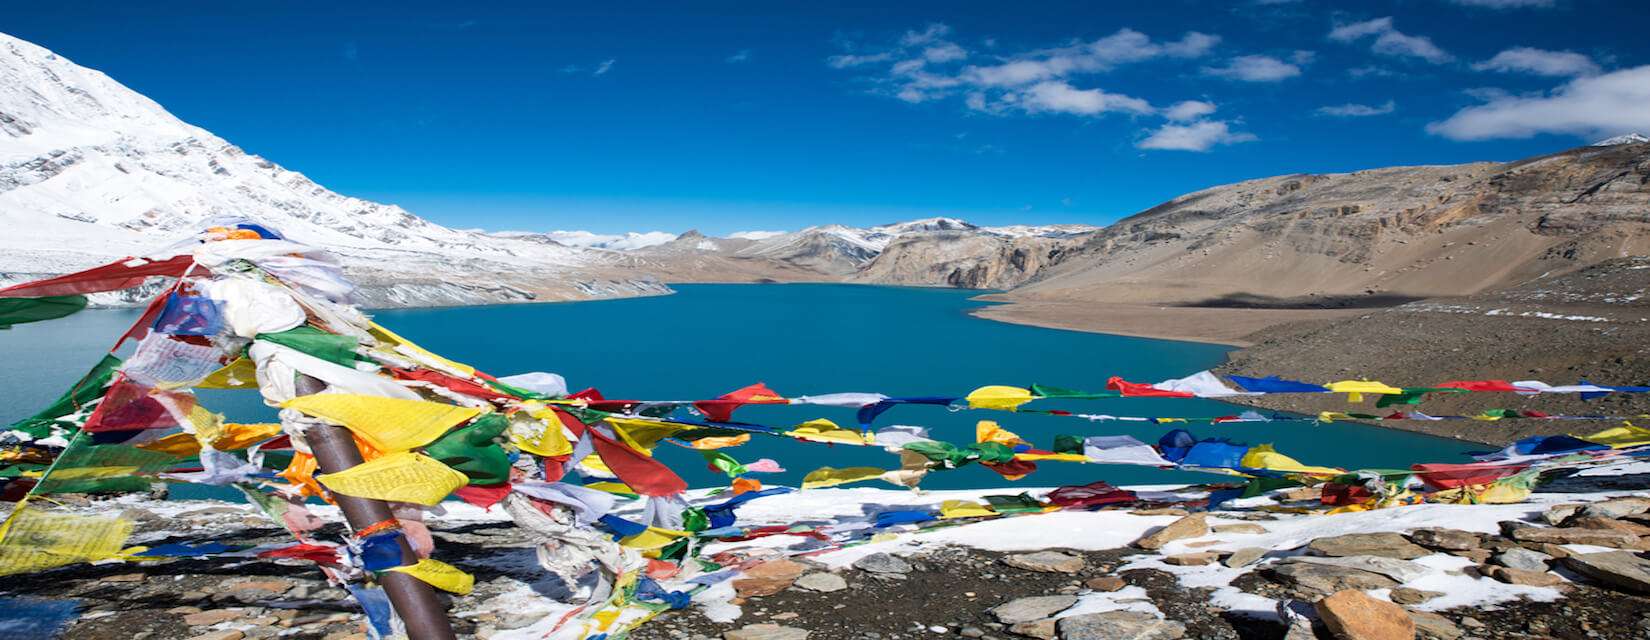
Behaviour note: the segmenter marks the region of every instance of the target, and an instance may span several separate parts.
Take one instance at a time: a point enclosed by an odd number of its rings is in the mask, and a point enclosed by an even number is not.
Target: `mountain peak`
[[[1613,146],[1627,144],[1631,144],[1650,143],[1650,137],[1636,132],[1635,132],[1608,138],[1594,143],[1590,146]]]

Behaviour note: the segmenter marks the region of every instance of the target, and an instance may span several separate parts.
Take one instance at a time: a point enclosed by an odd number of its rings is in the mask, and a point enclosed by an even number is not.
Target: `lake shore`
[[[1254,344],[1248,337],[1254,333],[1286,323],[1344,318],[1368,310],[1312,309],[1259,309],[1168,306],[1081,302],[1025,301],[1004,299],[1000,294],[985,294],[974,299],[992,302],[1007,302],[983,307],[970,312],[974,317],[1016,324],[1136,337],[1248,347]]]

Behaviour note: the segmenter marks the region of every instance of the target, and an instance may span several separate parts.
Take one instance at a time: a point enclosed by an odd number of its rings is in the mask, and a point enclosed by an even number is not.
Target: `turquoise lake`
[[[760,380],[786,396],[858,391],[901,396],[964,395],[978,386],[1043,384],[1098,391],[1112,374],[1144,383],[1182,376],[1220,364],[1228,347],[1114,336],[1006,324],[970,317],[967,311],[988,303],[971,300],[975,291],[822,284],[676,285],[677,295],[605,301],[377,311],[376,320],[429,349],[499,376],[539,370],[563,374],[573,390],[596,386],[610,399],[707,399]],[[91,366],[136,316],[137,310],[97,310],[0,332],[0,422],[29,415],[55,397]],[[1295,422],[1194,427],[1193,434],[1253,444],[1269,443],[1306,463],[1350,468],[1406,466],[1414,462],[1464,462],[1462,453],[1484,447],[1442,438],[1352,424],[1313,425]],[[934,438],[964,444],[973,442],[975,422],[989,418],[1045,449],[1057,434],[1095,435],[1126,434],[1152,443],[1171,426],[1093,423],[1074,418],[981,411],[954,411],[934,406],[899,406],[882,415],[876,424],[928,426]],[[1221,476],[1133,467],[1044,462],[1037,472],[1013,484],[980,467],[932,473],[922,485],[927,488],[1036,487],[1106,480],[1118,484],[1213,481]],[[821,466],[897,466],[897,458],[879,449],[806,443],[759,436],[747,445],[724,450],[743,462],[770,456],[788,471],[760,476],[766,483],[797,484],[804,473]],[[1191,399],[1109,399],[1033,406],[1118,415],[1167,416],[1229,415],[1239,410],[1220,402]],[[848,427],[855,423],[853,410],[808,406],[751,406],[738,411],[736,420],[784,426],[823,416]],[[252,392],[204,392],[204,403],[234,420],[269,420],[273,415]],[[658,455],[697,487],[727,483],[708,470],[696,452],[665,445]]]

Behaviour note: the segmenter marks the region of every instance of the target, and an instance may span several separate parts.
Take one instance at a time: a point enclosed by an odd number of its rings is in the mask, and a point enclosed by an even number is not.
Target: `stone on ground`
[[[1185,516],[1155,531],[1140,538],[1133,543],[1136,547],[1149,550],[1156,550],[1161,548],[1172,541],[1203,536],[1209,534],[1209,528],[1204,514],[1194,514]]]
[[[768,623],[748,625],[739,629],[729,630],[723,634],[724,640],[806,640],[811,633],[807,630]]]
[[[1163,562],[1170,565],[1181,566],[1203,566],[1212,564],[1218,560],[1220,554],[1213,552],[1198,552],[1185,554],[1171,555],[1163,558]]]
[[[1370,555],[1407,560],[1429,555],[1430,551],[1410,542],[1400,534],[1388,532],[1350,534],[1314,539],[1307,547],[1312,551],[1323,556],[1357,556]]]
[[[1236,523],[1230,524],[1213,525],[1212,530],[1216,533],[1262,534],[1269,532],[1264,526],[1251,523]]]
[[[912,565],[903,559],[887,553],[877,552],[866,556],[855,561],[852,566],[858,569],[874,573],[909,573],[912,569]]]
[[[1076,615],[1060,619],[1057,624],[1061,640],[1173,640],[1185,636],[1186,627],[1180,622],[1160,619],[1151,614],[1133,611],[1111,611],[1106,612]]]
[[[1067,574],[1079,572],[1087,565],[1082,557],[1066,553],[1054,551],[1040,551],[1034,553],[1009,555],[1003,559],[1003,563],[1013,567],[1033,571],[1049,573],[1063,573]]]
[[[1632,553],[1624,551],[1599,552],[1598,553],[1574,554],[1562,560],[1565,566],[1579,574],[1619,589],[1641,593],[1650,593],[1650,562],[1640,558]]]
[[[1410,611],[1409,615],[1421,637],[1439,640],[1455,640],[1463,636],[1464,632],[1449,619],[1436,613]]]
[[[1383,575],[1357,569],[1328,565],[1304,563],[1285,563],[1268,567],[1264,570],[1268,575],[1306,595],[1321,596],[1349,589],[1368,590],[1397,587],[1399,583]]]
[[[1488,576],[1504,583],[1517,585],[1543,587],[1559,586],[1565,582],[1562,578],[1545,571],[1536,571],[1512,568],[1501,566],[1487,566],[1484,571]]]
[[[802,576],[795,582],[795,586],[810,591],[826,593],[838,591],[848,588],[846,582],[841,576],[826,572],[817,572]]]
[[[746,569],[742,577],[734,580],[732,585],[740,598],[768,596],[779,593],[790,587],[802,574],[806,569],[805,565],[789,560],[773,560]]]
[[[1467,550],[1479,547],[1481,540],[1479,534],[1455,529],[1441,528],[1425,528],[1412,531],[1409,535],[1409,540],[1419,545],[1433,549],[1446,550]]]
[[[1261,547],[1249,547],[1236,550],[1221,561],[1223,565],[1230,568],[1236,568],[1249,565],[1261,559],[1269,550]]]
[[[1546,571],[1549,567],[1549,563],[1553,558],[1547,554],[1520,547],[1515,547],[1495,555],[1493,561],[1501,566],[1529,571]]]
[[[1418,563],[1386,557],[1369,555],[1330,557],[1298,556],[1283,559],[1279,563],[1302,563],[1335,566],[1359,570],[1382,575],[1402,583],[1418,579],[1428,573],[1428,568]]]
[[[1513,529],[1510,536],[1515,540],[1527,542],[1562,544],[1579,544],[1617,548],[1632,548],[1638,543],[1638,536],[1627,532],[1606,530],[1573,528],[1545,527],[1524,527]]]
[[[1053,618],[1034,621],[1018,623],[1008,627],[1010,632],[1018,635],[1046,640],[1053,640],[1056,636],[1056,622]]]
[[[1084,586],[1092,590],[1102,592],[1114,592],[1123,589],[1127,584],[1122,578],[1115,576],[1104,576],[1090,579],[1084,582]]]
[[[1343,590],[1318,601],[1315,606],[1316,612],[1327,628],[1340,640],[1413,640],[1416,633],[1416,623],[1403,608],[1391,603],[1374,598],[1358,590]]]
[[[1417,589],[1406,587],[1399,587],[1391,589],[1388,597],[1394,602],[1401,605],[1417,605],[1445,595],[1441,592]]]
[[[995,607],[989,611],[1003,624],[1014,624],[1039,620],[1048,618],[1074,605],[1078,601],[1074,595],[1051,595],[1020,598]]]

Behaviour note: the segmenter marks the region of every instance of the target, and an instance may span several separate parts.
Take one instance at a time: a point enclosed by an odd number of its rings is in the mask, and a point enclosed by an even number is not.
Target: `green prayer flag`
[[[352,368],[359,359],[355,351],[358,345],[358,339],[351,336],[332,334],[308,325],[304,325],[283,332],[258,334],[257,339],[285,346],[314,357],[343,366]]]
[[[1081,437],[1072,435],[1056,435],[1054,440],[1053,449],[1054,453],[1077,454],[1084,454],[1084,442]]]
[[[1037,384],[1033,384],[1030,388],[1034,395],[1046,398],[1081,399],[1096,399],[1122,397],[1120,392],[1109,390],[1094,392],[1070,389]]]
[[[8,430],[22,431],[36,438],[49,437],[53,426],[60,426],[70,430],[78,429],[79,425],[62,419],[83,410],[89,404],[102,397],[114,371],[121,365],[122,359],[110,354],[104,357],[72,387],[47,407],[34,415],[9,425]]]
[[[509,426],[507,418],[498,413],[488,413],[475,418],[467,425],[450,431],[424,448],[426,454],[470,478],[470,485],[493,485],[508,481],[511,466],[509,458],[499,443],[495,441]]]
[[[29,298],[0,298],[0,329],[9,329],[11,325],[35,322],[65,317],[84,309],[87,305],[87,298],[82,295],[70,295]]]

